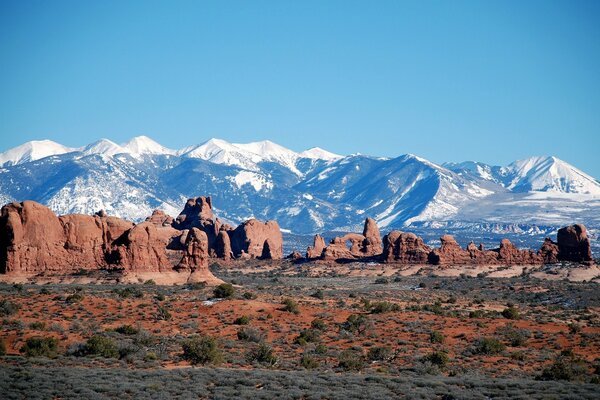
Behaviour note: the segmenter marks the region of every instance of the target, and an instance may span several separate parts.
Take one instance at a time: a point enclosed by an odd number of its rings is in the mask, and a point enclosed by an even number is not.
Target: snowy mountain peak
[[[133,138],[126,143],[121,146],[129,153],[135,155],[148,154],[152,154],[175,155],[176,152],[163,146],[152,139],[146,136],[141,135]]]
[[[331,161],[343,158],[343,156],[333,153],[318,147],[314,147],[299,153],[300,158],[319,159],[327,161]]]
[[[9,165],[14,165],[37,160],[50,156],[68,153],[77,150],[49,140],[40,140],[38,141],[31,141],[6,151],[0,154],[0,166]]]
[[[574,193],[600,195],[600,182],[566,162],[554,156],[538,156],[516,161],[505,167],[500,169],[500,174],[503,176],[506,187],[516,192],[538,191],[543,192]]]
[[[84,147],[81,151],[84,155],[98,154],[102,155],[113,156],[117,154],[125,153],[128,151],[121,146],[107,139],[101,139]]]

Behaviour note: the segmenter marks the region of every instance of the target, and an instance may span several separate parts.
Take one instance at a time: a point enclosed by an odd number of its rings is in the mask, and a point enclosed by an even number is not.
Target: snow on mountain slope
[[[9,165],[13,165],[38,160],[50,156],[63,154],[77,150],[76,149],[65,146],[50,140],[42,140],[38,141],[31,141],[6,151],[0,154],[0,166]]]
[[[127,151],[127,152],[134,155],[151,154],[173,155],[177,154],[175,150],[168,149],[150,138],[146,136],[138,136],[133,138],[121,146]]]
[[[102,139],[84,147],[79,151],[84,155],[88,155],[97,154],[109,156],[113,156],[117,154],[127,153],[127,150],[121,146],[107,139]]]
[[[318,147],[314,147],[299,153],[299,157],[301,158],[318,159],[322,160],[331,161],[337,160],[343,158],[343,156],[327,151]]]
[[[526,192],[531,191],[573,193],[600,195],[600,182],[571,165],[566,162],[555,157],[532,157],[522,160],[516,161],[504,168],[501,168],[500,173],[507,188],[515,192]]]

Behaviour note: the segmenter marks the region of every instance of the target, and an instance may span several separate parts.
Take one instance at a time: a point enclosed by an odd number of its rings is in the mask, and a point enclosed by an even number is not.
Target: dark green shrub
[[[322,344],[317,344],[315,347],[314,351],[316,354],[323,355],[327,354],[328,349],[327,349],[326,345]]]
[[[441,332],[437,331],[431,331],[430,334],[429,339],[431,343],[440,343],[438,344],[444,343],[445,339],[445,337]]]
[[[242,296],[244,299],[251,300],[256,299],[256,295],[254,293],[250,292],[244,292]]]
[[[362,314],[351,314],[344,323],[341,324],[341,328],[349,332],[357,334],[361,334],[365,333],[369,326],[370,326],[368,318]]]
[[[29,324],[29,328],[33,330],[40,330],[40,331],[44,330],[46,326],[45,322],[41,321],[36,321]]]
[[[311,297],[319,299],[324,299],[324,292],[320,289],[318,289],[310,295]]]
[[[155,314],[155,318],[158,320],[169,320],[173,317],[172,316],[169,310],[165,307],[159,305],[157,309],[157,313]]]
[[[362,352],[357,351],[353,350],[344,350],[339,354],[338,359],[338,366],[345,371],[359,371],[363,369],[365,360]]]
[[[447,364],[449,360],[448,354],[444,351],[434,351],[423,358],[424,361],[427,361],[434,365],[438,366],[439,367],[445,367]]]
[[[475,341],[473,348],[473,353],[477,354],[488,355],[495,355],[500,353],[505,350],[505,345],[496,338],[484,337],[485,338],[480,338]]]
[[[6,346],[3,340],[0,340],[0,356],[2,356],[6,355]]]
[[[304,353],[301,358],[300,360],[300,364],[303,368],[308,369],[315,369],[319,367],[320,363],[318,359],[311,355],[306,353]]]
[[[324,320],[317,318],[312,321],[311,322],[311,328],[323,331],[326,329],[326,325]]]
[[[233,296],[235,292],[235,289],[232,284],[228,283],[223,283],[214,288],[213,293],[214,297],[219,298],[229,298]]]
[[[518,311],[515,307],[511,306],[512,307],[505,308],[502,312],[502,316],[507,319],[515,320],[520,318],[520,315]]]
[[[84,354],[88,356],[98,356],[106,358],[119,358],[119,351],[117,346],[111,338],[105,337],[99,335],[95,335],[88,339],[84,347]]]
[[[81,302],[85,297],[82,293],[77,292],[68,296],[67,297],[65,301],[69,304],[72,304]]]
[[[371,303],[370,308],[370,312],[374,314],[389,312],[394,311],[398,311],[400,310],[400,306],[396,304],[385,301],[383,301],[379,302]]]
[[[51,337],[45,337],[35,336],[27,339],[25,344],[21,347],[20,352],[25,354],[25,356],[30,357],[44,357],[53,358],[57,356],[58,344],[58,339]]]
[[[478,319],[480,318],[484,318],[485,314],[483,310],[474,310],[469,312],[469,318],[474,318]]]
[[[14,314],[19,310],[20,306],[17,304],[6,299],[2,299],[1,301],[0,299],[0,317],[5,317],[10,316]]]
[[[299,336],[295,339],[294,343],[301,345],[306,345],[307,343],[311,343],[318,342],[320,338],[319,331],[312,329],[305,329],[300,332]]]
[[[142,290],[138,288],[133,286],[129,286],[122,289],[115,289],[114,291],[119,297],[124,298],[141,298],[145,295],[144,294]]]
[[[186,340],[182,343],[183,355],[182,357],[193,365],[202,364],[220,364],[223,360],[223,356],[216,339],[208,336],[195,336]]]
[[[137,328],[127,324],[115,328],[117,329],[114,330],[118,333],[126,335],[134,335],[138,333],[140,331]]]
[[[258,330],[254,328],[250,327],[243,327],[238,330],[237,335],[238,339],[245,341],[258,343],[264,341],[264,334]]]
[[[269,366],[274,366],[277,362],[277,358],[274,353],[273,348],[269,345],[265,343],[260,343],[259,345],[249,350],[246,355],[246,359],[251,363],[256,362]]]
[[[374,283],[377,284],[388,284],[389,282],[388,278],[384,277],[377,277]]]
[[[386,346],[381,346],[383,347],[373,347],[368,350],[367,357],[370,361],[384,361],[390,359],[392,355],[392,350],[391,348]]]
[[[144,285],[152,285],[152,286],[156,285],[156,282],[154,280],[150,279],[148,281],[147,279],[144,283]]]
[[[585,380],[587,373],[587,369],[585,363],[580,359],[571,354],[560,354],[551,365],[543,369],[539,379],[544,380],[556,380],[579,381]]]
[[[500,328],[495,333],[500,334],[511,347],[517,347],[524,346],[531,334],[528,330],[517,328],[510,324]]]
[[[233,323],[237,325],[245,325],[249,324],[250,320],[250,319],[248,316],[244,315],[235,319]]]
[[[284,304],[283,310],[289,312],[296,314],[300,314],[299,308],[297,302],[293,300],[288,298],[283,301],[283,306]]]

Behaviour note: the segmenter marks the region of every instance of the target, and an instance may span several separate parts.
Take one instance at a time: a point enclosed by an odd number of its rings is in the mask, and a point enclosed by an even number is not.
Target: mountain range
[[[216,214],[223,220],[236,224],[251,217],[277,220],[284,231],[303,234],[325,231],[358,230],[367,215],[373,217],[381,228],[489,229],[537,232],[541,229],[551,230],[568,223],[581,222],[594,229],[600,228],[600,182],[573,166],[555,157],[531,157],[502,167],[471,161],[439,165],[410,153],[391,159],[357,154],[345,156],[314,148],[298,153],[270,141],[239,144],[216,139],[178,150],[169,149],[145,136],[138,136],[123,144],[103,139],[80,148],[71,148],[49,140],[28,142],[0,154],[0,201],[4,203],[29,199],[46,204],[58,214],[75,213],[91,214],[103,208],[110,214],[137,221],[142,220],[158,207],[176,216],[187,198],[200,195],[212,195]]]

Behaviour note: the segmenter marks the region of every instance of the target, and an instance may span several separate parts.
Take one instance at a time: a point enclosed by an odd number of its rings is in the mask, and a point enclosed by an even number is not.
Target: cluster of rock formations
[[[211,197],[199,197],[188,200],[181,214],[175,220],[158,209],[142,223],[137,224],[99,212],[93,216],[76,214],[57,216],[47,207],[32,201],[6,204],[0,211],[0,273],[15,275],[66,274],[83,271],[107,270],[120,271],[127,275],[152,278],[159,281],[161,277],[170,277],[165,281],[220,283],[208,269],[208,257],[235,258],[264,258],[277,259],[282,257],[282,236],[278,225],[275,221],[262,222],[252,219],[234,228],[213,217]]]
[[[352,233],[332,239],[329,245],[325,245],[324,239],[319,235],[314,236],[314,245],[307,248],[306,259],[318,259],[328,261],[340,261],[359,260],[363,258],[371,259],[387,263],[410,264],[428,264],[444,266],[457,265],[536,265],[566,261],[591,264],[593,262],[590,243],[585,226],[578,224],[562,228],[558,231],[556,243],[547,237],[538,251],[519,249],[506,238],[501,241],[499,248],[487,250],[481,244],[477,246],[472,241],[464,250],[456,241],[452,235],[443,235],[440,239],[442,245],[438,248],[433,248],[424,243],[423,239],[412,233],[392,231],[381,240],[380,232],[374,220],[367,218],[364,225],[363,235]]]

